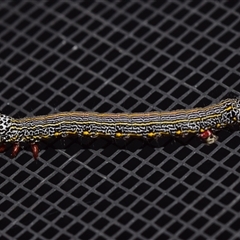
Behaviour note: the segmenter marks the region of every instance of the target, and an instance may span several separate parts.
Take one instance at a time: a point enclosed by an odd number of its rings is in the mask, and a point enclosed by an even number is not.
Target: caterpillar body
[[[14,143],[12,155],[16,156],[20,149],[20,142],[29,142],[32,148],[34,159],[38,156],[38,149],[37,142],[43,139],[47,139],[53,137],[65,137],[72,135],[95,137],[107,136],[117,138],[143,137],[144,138],[156,138],[169,135],[174,136],[185,136],[189,134],[196,134],[201,138],[205,140],[207,144],[212,144],[218,139],[214,132],[227,126],[240,123],[240,99],[227,99],[218,103],[206,107],[171,111],[159,112],[137,113],[107,113],[85,112],[65,112],[47,115],[31,117],[27,117],[18,119],[0,114],[0,142],[1,144],[0,151],[4,151],[6,143]]]

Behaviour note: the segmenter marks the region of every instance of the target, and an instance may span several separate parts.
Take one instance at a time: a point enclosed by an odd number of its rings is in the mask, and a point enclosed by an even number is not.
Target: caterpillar
[[[227,126],[240,123],[240,99],[227,99],[215,104],[206,107],[180,110],[157,112],[135,113],[107,113],[85,112],[63,112],[47,115],[21,118],[17,119],[0,113],[0,152],[4,151],[7,143],[13,143],[12,157],[16,157],[20,149],[20,142],[30,142],[33,156],[37,160],[39,150],[37,143],[41,140],[53,137],[66,137],[72,135],[94,137],[108,136],[115,138],[128,138],[132,137],[155,138],[166,136],[185,136],[189,134],[196,134],[208,144],[212,144],[217,141],[216,131]]]

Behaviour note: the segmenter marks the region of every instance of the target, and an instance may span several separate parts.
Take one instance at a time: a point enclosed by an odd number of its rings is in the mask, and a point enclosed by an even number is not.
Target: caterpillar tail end
[[[210,145],[214,143],[218,140],[218,136],[217,136],[210,130],[205,130],[203,133],[199,134],[200,138],[204,140],[207,144],[208,145]]]

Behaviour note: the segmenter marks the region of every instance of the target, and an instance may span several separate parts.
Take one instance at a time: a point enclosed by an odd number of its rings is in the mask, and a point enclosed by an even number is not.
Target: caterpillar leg
[[[3,151],[4,153],[6,149],[6,145],[5,144],[1,144],[0,146],[0,150],[1,154]]]
[[[198,135],[209,145],[212,144],[216,142],[218,138],[211,130],[206,130],[202,133]]]
[[[14,157],[16,157],[20,150],[20,144],[18,143],[14,143],[11,156]]]
[[[38,145],[35,143],[31,143],[30,146],[31,144],[31,148],[33,155],[34,159],[36,160],[38,156],[39,150]],[[14,158],[15,157],[16,157],[20,150],[20,144],[18,143],[14,143],[11,156]],[[4,150],[5,150],[5,145],[1,145],[3,146],[0,146],[0,152]]]
[[[37,160],[38,155],[39,151],[39,148],[37,143],[31,143],[31,147],[34,159]]]

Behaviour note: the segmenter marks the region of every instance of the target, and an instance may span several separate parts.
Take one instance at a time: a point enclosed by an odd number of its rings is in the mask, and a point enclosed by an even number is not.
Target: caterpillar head
[[[0,142],[3,142],[7,141],[8,137],[9,137],[8,133],[10,128],[12,124],[12,119],[14,119],[10,117],[3,114],[0,114]]]

